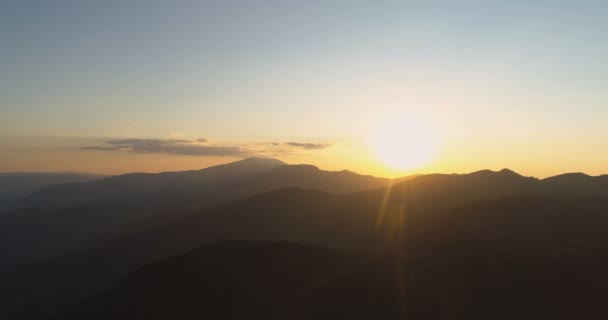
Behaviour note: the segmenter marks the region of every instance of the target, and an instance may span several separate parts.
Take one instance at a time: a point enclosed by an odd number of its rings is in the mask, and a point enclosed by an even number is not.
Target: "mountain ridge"
[[[130,199],[50,211],[41,209],[23,224],[36,223],[29,234],[11,225],[0,224],[0,244],[18,244],[29,252],[41,247],[48,251],[55,245],[62,248],[67,245],[71,251],[62,251],[62,256],[47,256],[17,273],[6,273],[4,283],[13,283],[14,290],[5,297],[5,301],[19,301],[27,309],[44,310],[28,303],[60,292],[78,297],[81,291],[95,290],[116,280],[132,269],[155,260],[178,254],[213,241],[240,240],[294,241],[340,249],[392,252],[400,248],[399,243],[407,238],[419,238],[447,219],[454,209],[472,202],[529,194],[560,196],[564,194],[588,196],[608,196],[608,187],[603,176],[581,178],[592,183],[556,184],[554,179],[538,179],[519,175],[510,170],[483,170],[468,174],[430,174],[407,178],[402,181],[363,176],[344,171],[324,171],[312,166],[284,165],[274,162],[269,165],[270,169],[253,174],[233,175],[225,166],[211,170],[209,181],[224,181],[223,188],[221,183],[210,183],[204,194],[199,187],[191,193],[179,188],[171,189],[178,197],[163,205],[163,193],[145,193]],[[199,170],[178,174],[167,174],[179,183],[198,183],[198,179],[191,179],[190,174],[210,171]],[[45,285],[38,286],[36,292],[19,290],[23,283],[43,278]],[[86,243],[94,232],[112,236]],[[97,270],[96,265],[108,265],[108,271]],[[68,221],[67,229],[54,229]],[[69,247],[75,243],[82,245],[76,249]],[[22,210],[25,218],[31,213]],[[31,234],[26,243],[21,240]],[[140,198],[146,201],[141,208]],[[7,238],[7,234],[13,234],[15,238]],[[2,254],[3,260],[11,256]],[[44,229],[44,237],[38,234]]]

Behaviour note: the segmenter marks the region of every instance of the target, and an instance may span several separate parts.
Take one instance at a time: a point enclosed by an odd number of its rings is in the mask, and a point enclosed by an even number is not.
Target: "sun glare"
[[[380,126],[372,136],[369,142],[377,158],[386,165],[396,169],[404,170],[418,168],[430,162],[434,157],[438,150],[438,140],[436,134],[430,127],[414,121],[389,121]]]

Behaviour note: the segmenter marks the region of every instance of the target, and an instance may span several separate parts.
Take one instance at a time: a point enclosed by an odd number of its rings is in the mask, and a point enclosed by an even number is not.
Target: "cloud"
[[[90,150],[107,151],[116,151],[120,150],[120,146],[113,146],[109,147],[99,146],[89,146],[85,147],[82,147],[79,149],[84,150]]]
[[[110,146],[89,146],[79,148],[85,150],[118,151],[123,151],[137,153],[149,153],[172,154],[184,155],[207,156],[235,156],[240,157],[249,156],[249,153],[244,149],[238,146],[224,146],[200,145],[208,140],[202,139],[193,140],[177,139],[170,139],[166,140],[160,139],[116,139],[103,142]]]
[[[85,146],[79,149],[84,150],[111,151],[121,152],[142,153],[170,154],[198,156],[228,156],[239,157],[262,156],[278,156],[290,154],[297,154],[303,151],[312,151],[326,149],[333,145],[326,143],[305,143],[293,142],[279,143],[281,142],[244,144],[237,146],[225,146],[210,144],[208,139],[200,138],[195,140],[177,139],[115,139],[102,142],[106,145],[96,146]]]
[[[243,149],[247,150],[252,154],[269,157],[286,155],[303,154],[329,148],[334,145],[327,143],[310,143],[288,142],[284,143],[278,142],[269,142],[267,143],[255,143],[240,145]]]
[[[289,142],[284,144],[293,147],[309,150],[317,150],[326,149],[332,146],[330,144],[322,143],[303,143],[293,142]]]

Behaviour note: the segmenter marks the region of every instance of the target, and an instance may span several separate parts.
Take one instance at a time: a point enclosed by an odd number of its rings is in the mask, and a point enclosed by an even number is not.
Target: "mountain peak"
[[[234,162],[237,163],[244,163],[259,164],[280,165],[286,165],[286,163],[277,159],[272,158],[258,157],[250,157],[239,161]]]
[[[247,169],[247,170],[255,168],[261,170],[268,170],[277,167],[286,165],[287,164],[277,159],[271,158],[255,157],[251,157],[240,160],[216,166],[201,169],[201,171],[209,170],[223,170],[227,168],[235,169],[238,168]]]
[[[498,171],[498,173],[505,175],[522,176],[521,175],[514,171],[507,168],[503,168],[502,170]]]
[[[469,175],[488,175],[496,173],[496,172],[493,171],[488,169],[483,169],[485,170],[481,170],[469,173]]]
[[[521,176],[521,175],[514,171],[507,168],[505,168],[498,171],[494,171],[487,169],[474,172],[470,173],[470,175],[482,175],[486,176],[491,175],[512,176]]]
[[[585,179],[592,177],[582,172],[575,172],[573,173],[567,173],[547,178],[543,180],[552,181],[564,181],[583,180],[587,180]]]
[[[308,173],[321,171],[319,168],[313,165],[303,164],[298,164],[296,165],[290,165],[276,166],[278,167],[273,169],[273,172],[286,172],[297,173],[295,172],[304,173]]]

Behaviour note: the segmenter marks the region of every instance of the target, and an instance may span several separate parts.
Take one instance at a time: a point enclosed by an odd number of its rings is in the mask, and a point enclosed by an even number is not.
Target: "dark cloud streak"
[[[248,156],[248,152],[239,147],[231,146],[218,146],[202,145],[197,143],[202,143],[204,139],[199,139],[195,141],[191,140],[182,140],[172,139],[168,140],[156,139],[113,139],[104,142],[112,146],[90,146],[79,148],[85,150],[118,151],[127,151],[135,153],[147,153],[170,154],[184,155],[207,156]]]
[[[81,147],[78,149],[83,150],[89,150],[106,151],[116,151],[120,150],[120,148],[119,146],[113,147],[93,146],[87,146],[85,147]]]
[[[331,144],[323,143],[305,143],[293,142],[281,143],[277,142],[269,143],[260,143],[248,144],[237,146],[220,146],[208,144],[208,140],[203,138],[194,140],[174,139],[113,139],[102,142],[106,145],[98,146],[86,146],[79,149],[84,150],[111,151],[119,152],[142,153],[169,154],[197,156],[225,156],[242,157],[275,155],[292,154],[297,153],[301,150],[306,150],[310,151],[326,149],[332,146]]]

